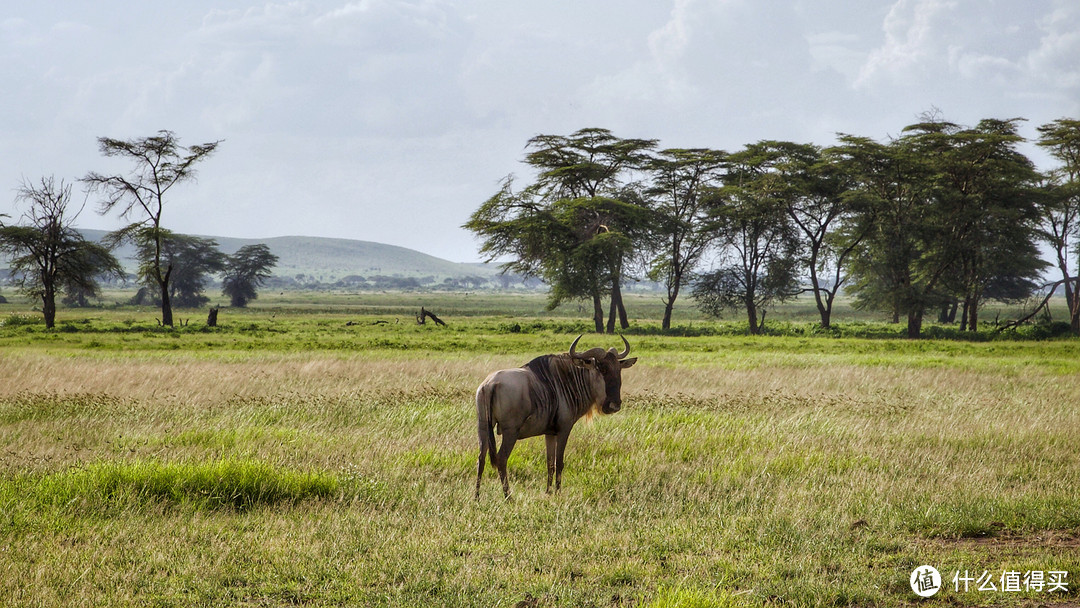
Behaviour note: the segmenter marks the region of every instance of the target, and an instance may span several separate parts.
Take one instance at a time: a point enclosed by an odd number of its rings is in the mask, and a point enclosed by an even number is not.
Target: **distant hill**
[[[247,245],[265,243],[280,260],[273,270],[275,276],[293,278],[301,274],[308,280],[330,283],[349,277],[361,276],[369,279],[374,276],[417,278],[433,277],[438,283],[448,278],[461,279],[468,277],[479,277],[490,280],[500,273],[497,265],[455,263],[403,247],[365,241],[316,237],[288,236],[259,239],[216,237],[204,237],[214,239],[224,253],[230,254]],[[113,252],[129,271],[135,271],[134,247],[126,245]],[[97,241],[105,235],[105,230],[82,230],[85,238]]]

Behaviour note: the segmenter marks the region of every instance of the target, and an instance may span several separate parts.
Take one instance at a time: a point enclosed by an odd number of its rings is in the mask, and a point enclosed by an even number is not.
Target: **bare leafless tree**
[[[11,256],[10,266],[20,290],[29,296],[40,299],[46,327],[54,328],[56,313],[56,293],[65,290],[78,290],[83,293],[95,293],[97,287],[95,277],[101,274],[123,275],[120,265],[105,247],[85,240],[72,224],[80,212],[70,212],[71,186],[48,176],[36,184],[25,180],[17,191],[17,202],[27,204],[19,225],[7,225],[0,221],[0,251]]]

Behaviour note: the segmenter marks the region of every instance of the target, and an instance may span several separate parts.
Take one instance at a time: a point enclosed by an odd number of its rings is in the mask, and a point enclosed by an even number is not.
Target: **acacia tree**
[[[725,308],[740,308],[746,313],[750,334],[760,333],[768,306],[798,294],[797,263],[798,240],[787,214],[787,199],[792,192],[775,168],[776,156],[774,142],[758,142],[729,157],[725,186],[710,201],[714,229],[724,252],[724,263],[719,269],[703,275],[692,293],[704,312],[717,315]]]
[[[20,290],[27,295],[41,300],[44,319],[47,329],[55,326],[57,292],[80,292],[94,294],[97,289],[96,276],[109,273],[123,277],[122,267],[105,247],[85,240],[72,225],[79,213],[68,214],[71,192],[71,187],[62,181],[58,184],[51,178],[41,178],[39,185],[24,182],[18,191],[17,200],[28,204],[21,225],[7,225],[0,221],[0,251],[11,256],[10,269]]]
[[[921,167],[895,140],[886,144],[864,137],[841,135],[840,144],[831,150],[853,178],[855,191],[863,203],[846,228],[846,235],[863,235],[853,250],[850,265],[851,284],[848,289],[854,294],[854,307],[881,310],[891,313],[893,322],[898,324],[900,315],[908,309],[906,287],[911,284],[912,265],[918,251],[914,226],[921,200],[915,188],[919,182]],[[911,319],[909,325],[915,324],[917,319]],[[921,316],[917,322],[921,328]]]
[[[1023,299],[1029,295],[1046,264],[1040,257],[1036,241],[1037,209],[1035,191],[1038,175],[1028,158],[1015,148],[1023,140],[1017,133],[1018,119],[1007,120],[985,119],[972,128],[952,128],[928,134],[937,150],[930,159],[934,167],[933,194],[937,203],[946,209],[950,232],[945,235],[941,247],[954,258],[952,273],[956,285],[953,290],[963,305],[961,330],[977,331],[979,307],[985,297],[994,297],[1009,300]]]
[[[656,140],[618,138],[606,129],[586,128],[567,136],[553,135],[538,135],[528,142],[525,162],[539,171],[535,189],[547,203],[602,197],[622,203],[637,198],[627,178],[628,173],[642,168],[648,160],[647,152],[656,146]],[[579,213],[575,219],[574,232],[579,235],[579,244],[593,247],[587,243],[593,237],[614,232],[627,236],[635,224],[632,209],[625,205],[601,205],[608,213],[586,203],[578,206],[587,209],[592,206],[592,212]],[[607,331],[613,334],[615,313],[624,329],[629,326],[621,292],[621,286],[626,258],[629,253],[628,247],[622,251],[612,250],[612,257],[605,266],[597,269],[610,286],[611,313]],[[615,240],[605,236],[606,241]]]
[[[808,274],[810,285],[819,314],[821,328],[828,329],[831,325],[831,315],[836,296],[848,278],[847,263],[864,234],[848,221],[860,202],[851,189],[853,183],[841,158],[830,150],[823,151],[813,144],[798,144],[790,142],[773,142],[771,146],[775,159],[774,167],[789,190],[783,198],[788,216],[797,229],[802,246],[801,265]]]
[[[217,148],[221,141],[183,147],[173,132],[163,130],[152,136],[125,140],[103,137],[98,140],[101,153],[107,157],[119,157],[135,163],[133,169],[125,175],[90,172],[82,180],[91,192],[100,192],[104,198],[100,202],[99,212],[104,215],[119,207],[121,217],[127,220],[140,218],[110,235],[110,242],[114,243],[129,240],[144,229],[152,250],[147,269],[160,294],[163,326],[174,326],[170,295],[173,270],[163,254],[164,230],[162,221],[166,195],[175,185],[195,179],[195,164],[210,156]]]
[[[1080,299],[1078,279],[1070,274],[1070,262],[1080,263],[1080,250],[1072,239],[1080,237],[1080,120],[1062,118],[1038,127],[1039,137],[1037,144],[1045,149],[1060,162],[1060,166],[1050,172],[1040,210],[1042,218],[1041,229],[1044,239],[1053,249],[1055,256],[1054,262],[1062,275],[1059,283],[1063,285],[1070,314],[1070,323],[1074,334],[1080,334]]]
[[[917,254],[911,261],[912,281],[906,286],[909,317],[921,317],[925,308],[952,300],[963,303],[961,329],[977,330],[979,307],[988,293],[1011,299],[1023,298],[1044,266],[1034,241],[1035,198],[1032,194],[1037,175],[1029,160],[1015,149],[1022,138],[1015,132],[1018,120],[982,120],[974,127],[964,127],[934,118],[907,127],[900,143],[922,168],[913,190],[919,192],[920,202],[916,214],[909,219]],[[909,337],[918,337],[918,332],[909,325]]]
[[[80,247],[77,255],[73,260],[72,267],[85,270],[66,275],[62,289],[63,295],[62,304],[73,308],[90,306],[90,300],[99,297],[99,280],[107,282],[118,281],[125,281],[127,277],[126,272],[108,249],[100,244],[85,240],[85,246]]]
[[[271,276],[270,271],[277,263],[279,258],[271,252],[268,246],[264,244],[255,244],[242,247],[236,252],[226,258],[223,281],[223,293],[229,296],[233,307],[245,307],[249,301],[257,298],[257,289],[267,279]]]
[[[531,187],[521,191],[514,191],[512,179],[508,177],[499,193],[487,200],[471,217],[464,226],[484,239],[481,250],[489,259],[508,258],[503,264],[504,272],[542,280],[550,286],[548,308],[553,309],[565,301],[586,298],[593,301],[595,330],[600,334],[605,329],[602,295],[610,289],[614,265],[628,255],[631,239],[622,231],[609,229],[605,222],[614,223],[611,218],[617,216],[624,220],[637,212],[640,221],[642,209],[605,197],[584,197],[547,202]],[[609,328],[613,331],[614,316],[609,316]]]
[[[647,165],[651,178],[651,184],[645,192],[649,199],[653,222],[650,236],[655,254],[649,262],[648,279],[662,283],[666,288],[665,308],[661,329],[670,329],[673,308],[683,286],[692,275],[714,237],[709,229],[705,200],[718,186],[726,156],[725,152],[706,149],[667,149],[659,152]]]
[[[622,300],[621,284],[628,261],[642,232],[644,206],[626,177],[629,173],[642,167],[648,150],[655,146],[654,140],[619,139],[605,129],[583,129],[569,136],[539,135],[528,142],[525,162],[538,170],[537,180],[520,191],[513,190],[513,179],[507,179],[498,193],[483,204],[464,226],[485,240],[480,249],[491,259],[507,256],[513,259],[503,265],[505,269],[525,276],[543,278],[552,288],[549,307],[568,299],[592,299],[597,332],[604,331],[602,294],[610,294],[609,332],[613,332],[616,316],[624,329],[629,325]]]
[[[168,230],[153,231],[149,228],[142,228],[131,237],[136,247],[136,256],[139,261],[139,278],[148,291],[141,291],[143,299],[158,304],[158,298],[150,295],[156,286],[154,257],[159,237],[161,260],[171,271],[169,286],[169,299],[172,304],[179,307],[196,308],[205,304],[210,300],[204,293],[210,282],[211,275],[223,271],[226,266],[226,256],[219,250],[216,240],[188,235],[178,234]]]
[[[989,293],[1008,294],[1024,288],[1042,267],[1033,243],[1034,198],[1031,188],[1036,174],[1025,156],[1016,151],[1015,121],[985,120],[971,129],[932,118],[905,128],[902,136],[883,145],[863,138],[844,137],[840,149],[858,176],[858,186],[867,203],[854,220],[867,237],[857,249],[852,268],[857,280],[851,285],[859,303],[907,315],[909,338],[919,338],[925,310],[958,299],[964,302],[964,328],[977,329],[979,303]]]
[[[557,276],[557,272],[568,264],[561,257],[573,249],[573,233],[557,219],[552,210],[545,205],[533,188],[515,189],[513,175],[502,181],[501,189],[477,208],[464,226],[483,240],[479,251],[490,261],[501,258],[508,258],[502,263],[503,273],[544,280],[550,285],[549,308],[557,306],[565,278]],[[599,304],[599,291],[595,290],[597,309],[597,331],[602,331],[602,308]],[[566,290],[575,294],[584,290],[576,279]]]

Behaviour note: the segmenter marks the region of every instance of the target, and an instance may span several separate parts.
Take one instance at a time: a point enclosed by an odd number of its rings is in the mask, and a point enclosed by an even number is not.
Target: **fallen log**
[[[418,324],[422,325],[426,323],[426,319],[429,318],[433,321],[438,325],[443,326],[448,325],[443,321],[440,318],[430,311],[427,311],[423,306],[416,318]]]

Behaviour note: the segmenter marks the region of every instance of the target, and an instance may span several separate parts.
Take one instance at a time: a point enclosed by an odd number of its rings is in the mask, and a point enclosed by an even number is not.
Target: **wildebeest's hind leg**
[[[557,436],[553,435],[545,435],[547,462],[547,492],[551,494],[553,479],[556,467],[556,456]]]
[[[488,448],[487,447],[486,438],[482,434],[480,437],[480,451],[477,464],[477,475],[475,495],[477,500],[479,500],[480,494],[480,488],[482,477],[484,471]]]
[[[476,498],[479,501],[482,476],[485,468],[485,458],[490,457],[492,465],[498,468],[494,432],[490,424],[485,425],[482,421],[478,429],[478,433],[480,449],[477,465]]]
[[[517,440],[517,429],[511,430],[503,429],[503,440],[498,452],[496,464],[503,487],[505,497],[509,500],[510,492],[508,478],[507,465],[509,456],[512,451]]]
[[[479,501],[481,481],[485,466],[485,457],[489,456],[493,466],[497,466],[494,430],[494,424],[491,418],[491,404],[494,397],[495,386],[485,383],[478,389],[476,397],[478,429],[478,440],[480,449],[477,466],[476,499]]]

